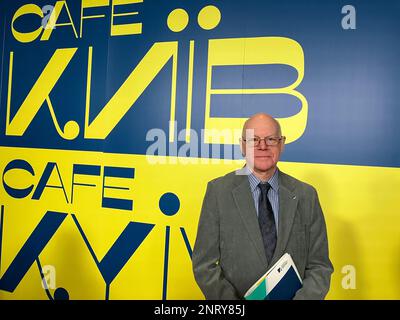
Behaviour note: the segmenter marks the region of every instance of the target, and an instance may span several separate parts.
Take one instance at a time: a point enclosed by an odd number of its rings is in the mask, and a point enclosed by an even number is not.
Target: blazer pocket
[[[288,243],[286,252],[288,252],[292,257],[301,276],[303,276],[305,267],[307,260],[307,243],[306,228],[304,227],[300,229],[292,230]]]
[[[296,252],[304,256],[306,255],[306,230],[301,230],[296,231],[293,231],[290,236],[289,241],[290,248],[294,250]]]

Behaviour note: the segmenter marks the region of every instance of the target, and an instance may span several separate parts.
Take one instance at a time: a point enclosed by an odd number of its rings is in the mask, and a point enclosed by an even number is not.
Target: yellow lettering
[[[12,33],[15,39],[20,42],[25,43],[31,42],[35,40],[40,34],[42,32],[42,28],[41,26],[35,30],[31,32],[21,32],[17,31],[14,27],[14,22],[20,17],[24,15],[30,14],[34,14],[39,16],[43,19],[44,15],[41,9],[41,8],[34,4],[27,4],[22,6],[15,12],[15,13],[12,20],[11,27]]]
[[[291,39],[282,37],[259,37],[253,38],[213,39],[209,41],[209,47],[207,73],[206,94],[205,123],[205,143],[221,143],[219,137],[213,137],[212,133],[212,129],[230,129],[236,132],[238,136],[233,137],[231,141],[223,143],[239,144],[240,130],[247,118],[219,118],[210,116],[210,103],[212,94],[288,94],[297,97],[301,102],[302,106],[300,111],[296,114],[289,117],[276,119],[280,122],[283,132],[287,138],[286,142],[289,143],[294,141],[301,137],[306,127],[308,111],[308,104],[306,98],[300,93],[294,89],[299,85],[303,78],[304,74],[304,54],[300,44]],[[296,69],[298,73],[298,77],[296,81],[286,87],[279,88],[241,89],[212,89],[212,66],[244,65],[256,65],[259,64],[285,64],[291,66]]]
[[[144,1],[142,0],[113,0],[112,3],[111,26],[111,36],[129,35],[136,34],[141,34],[142,32],[142,23],[135,23],[116,25],[114,23],[114,17],[123,16],[136,15],[140,12],[115,13],[114,12],[114,7],[119,5],[123,5],[137,3],[141,3]]]
[[[87,8],[100,7],[109,5],[109,0],[82,0],[81,4],[81,8],[80,27],[80,38],[82,38],[83,28],[83,20],[86,19],[91,19],[104,18],[105,16],[104,14],[98,15],[92,15],[84,16],[83,14],[83,10]]]
[[[192,104],[193,81],[193,77],[194,55],[194,40],[190,41],[189,55],[188,76],[188,85],[187,102],[187,106],[186,127],[185,143],[190,143],[191,118]]]
[[[173,123],[175,118],[177,57],[177,42],[160,42],[153,45],[146,54],[109,101],[99,113],[93,121],[89,124],[89,116],[90,98],[89,100],[90,90],[91,69],[90,67],[92,59],[91,53],[91,49],[89,50],[88,67],[88,79],[87,90],[86,111],[85,132],[84,137],[94,139],[105,139],[108,135],[132,106],[156,76],[170,59],[172,57],[173,68],[172,73],[171,99],[170,104],[170,141],[172,142],[174,138],[174,128]]]
[[[67,49],[57,49],[30,91],[12,120],[10,121],[12,82],[14,52],[10,52],[9,74],[8,89],[6,123],[6,135],[13,136],[22,136],[40,109],[42,105],[46,102],[48,106],[53,122],[59,135],[65,139],[72,140],[79,134],[79,126],[76,122],[72,121],[67,122],[62,131],[59,126],[49,95],[55,85],[61,76],[76,52],[78,48],[71,48]]]
[[[45,41],[49,39],[51,35],[53,30],[55,27],[66,26],[71,26],[73,30],[75,37],[78,38],[76,30],[66,1],[57,1],[55,6],[48,21],[48,23],[44,31],[40,40]],[[70,22],[67,23],[63,23],[55,24],[56,20],[57,21],[62,9],[65,5],[66,10],[69,17]]]

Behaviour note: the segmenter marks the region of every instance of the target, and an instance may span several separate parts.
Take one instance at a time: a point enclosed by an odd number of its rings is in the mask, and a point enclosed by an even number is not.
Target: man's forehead
[[[259,113],[254,115],[245,121],[242,132],[242,136],[256,135],[267,136],[279,134],[281,133],[280,127],[278,121],[271,116],[267,114],[263,113]]]
[[[278,127],[275,121],[263,119],[263,121],[260,120],[256,121],[251,120],[246,124],[245,129],[247,131],[268,131],[273,132],[278,131]]]

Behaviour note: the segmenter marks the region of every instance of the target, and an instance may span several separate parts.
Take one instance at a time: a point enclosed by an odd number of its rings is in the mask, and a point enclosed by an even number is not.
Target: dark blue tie
[[[269,190],[271,186],[267,183],[259,183],[258,187],[260,188],[261,193],[259,198],[258,213],[258,219],[263,241],[266,256],[268,263],[270,263],[276,246],[277,239],[277,235],[275,221],[273,211],[269,200],[267,195]]]

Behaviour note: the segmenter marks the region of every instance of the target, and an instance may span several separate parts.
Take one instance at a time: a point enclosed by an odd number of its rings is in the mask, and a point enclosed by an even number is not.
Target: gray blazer
[[[267,261],[264,250],[262,238],[247,175],[238,175],[233,172],[213,180],[208,183],[202,207],[192,258],[194,276],[206,299],[242,299],[247,290],[286,252],[291,255],[303,281],[303,286],[295,295],[294,299],[324,299],[329,289],[331,275],[333,271],[333,267],[329,259],[326,226],[316,190],[311,186],[279,171],[279,216],[278,233],[276,249],[271,261]]]

